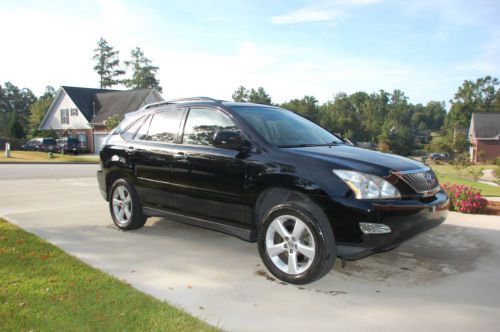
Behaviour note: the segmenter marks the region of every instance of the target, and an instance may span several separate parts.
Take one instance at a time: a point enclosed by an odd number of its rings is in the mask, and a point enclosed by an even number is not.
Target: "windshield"
[[[239,115],[256,131],[268,142],[275,146],[284,148],[288,147],[311,146],[326,145],[344,143],[341,139],[314,123],[290,111],[283,109],[271,107],[247,106],[234,106],[230,108]]]

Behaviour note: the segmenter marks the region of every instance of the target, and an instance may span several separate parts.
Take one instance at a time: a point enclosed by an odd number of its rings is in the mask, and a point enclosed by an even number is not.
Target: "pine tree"
[[[137,47],[131,51],[131,60],[125,61],[125,65],[132,70],[132,78],[124,80],[124,84],[128,87],[135,88],[154,88],[161,92],[162,92],[162,88],[159,85],[159,81],[156,77],[157,71],[160,69],[157,67],[152,65],[152,61],[144,56],[144,52],[138,47]]]
[[[120,65],[118,57],[119,51],[114,51],[114,48],[109,45],[105,39],[101,37],[97,44],[98,46],[94,51],[95,53],[93,59],[96,63],[94,69],[100,78],[100,88],[111,87],[122,82],[117,78],[125,73],[125,70],[120,69]]]

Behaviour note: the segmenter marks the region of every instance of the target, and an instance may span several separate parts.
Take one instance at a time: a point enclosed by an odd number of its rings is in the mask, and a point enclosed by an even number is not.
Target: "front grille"
[[[425,170],[418,170],[412,171],[396,172],[395,174],[408,184],[410,187],[418,193],[425,193],[435,191],[439,186],[438,181],[433,171],[429,169]]]

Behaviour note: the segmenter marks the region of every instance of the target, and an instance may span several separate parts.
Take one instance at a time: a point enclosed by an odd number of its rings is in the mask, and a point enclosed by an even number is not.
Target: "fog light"
[[[360,222],[359,224],[361,231],[365,234],[384,234],[391,233],[391,228],[388,226],[384,224],[374,223],[368,223]]]

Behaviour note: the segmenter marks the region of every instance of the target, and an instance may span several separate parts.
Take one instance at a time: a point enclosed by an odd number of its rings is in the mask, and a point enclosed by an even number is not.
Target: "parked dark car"
[[[292,112],[277,107],[246,103],[226,102],[200,97],[153,104],[129,115],[105,140],[100,153],[101,167],[97,174],[101,193],[109,203],[110,212],[117,227],[124,230],[141,228],[149,216],[159,216],[227,233],[258,244],[259,253],[267,269],[280,280],[297,284],[309,283],[325,275],[332,267],[338,256],[344,262],[396,247],[405,240],[442,223],[446,218],[449,201],[432,170],[419,162],[399,156],[354,147],[312,122]]]
[[[30,151],[55,152],[57,148],[57,144],[55,139],[51,138],[35,138],[30,140],[21,146],[21,150]]]
[[[449,154],[447,153],[432,153],[429,155],[429,159],[433,161],[437,161],[438,160],[442,161],[449,160]]]
[[[57,151],[61,153],[72,153],[76,155],[81,152],[80,142],[78,138],[73,138],[66,137],[58,139],[57,140]]]

